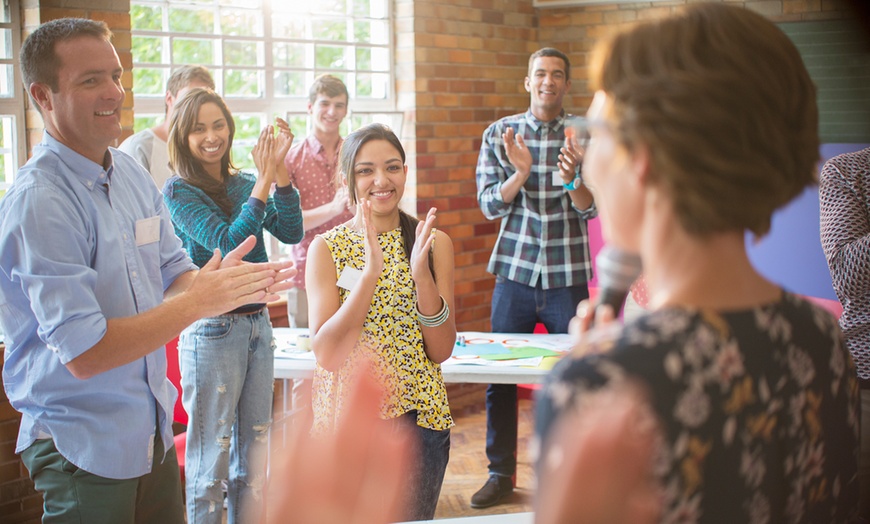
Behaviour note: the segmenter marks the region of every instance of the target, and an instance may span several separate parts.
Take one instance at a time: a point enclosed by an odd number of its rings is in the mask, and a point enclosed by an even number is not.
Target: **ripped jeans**
[[[199,320],[183,331],[178,344],[181,373],[182,402],[189,416],[185,460],[187,524],[220,524],[222,520],[223,486],[227,487],[228,523],[259,522],[263,505],[262,496],[266,474],[267,444],[272,412],[273,386],[273,344],[272,331],[267,308],[250,315],[229,314]]]

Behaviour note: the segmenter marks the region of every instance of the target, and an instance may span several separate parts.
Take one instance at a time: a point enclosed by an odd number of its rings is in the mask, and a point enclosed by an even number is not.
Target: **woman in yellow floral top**
[[[589,399],[619,383],[639,384],[661,426],[650,471],[660,488],[660,522],[703,523],[846,523],[857,517],[858,388],[856,372],[835,319],[826,311],[768,281],[754,269],[746,253],[745,233],[759,237],[769,232],[773,213],[815,183],[819,150],[816,90],[795,46],[779,28],[753,11],[722,3],[692,4],[675,15],[629,27],[602,45],[593,63],[591,85],[596,91],[587,115],[591,139],[583,163],[583,176],[596,198],[604,236],[610,246],[641,256],[651,312],[621,328],[586,333],[572,354],[555,367],[537,404],[537,430],[541,444],[539,493],[560,488],[552,474],[578,466],[562,462],[568,448],[559,445],[557,423],[589,405]],[[643,491],[614,495],[613,511],[629,510]],[[615,470],[613,463],[577,473],[601,482]],[[549,521],[578,522],[567,512]],[[590,318],[579,311],[579,326]],[[615,518],[606,522],[638,522]],[[624,478],[616,486],[631,486]]]
[[[451,354],[456,338],[453,286],[453,245],[448,235],[434,229],[435,209],[430,209],[424,221],[419,221],[399,209],[407,175],[404,150],[394,133],[384,125],[372,124],[347,135],[340,151],[339,175],[357,209],[354,219],[315,238],[309,249],[306,284],[309,294],[309,319],[317,365],[313,386],[314,433],[331,431],[339,419],[356,372],[364,367],[374,374],[386,389],[379,416],[415,428],[417,454],[405,503],[407,520],[432,520],[449,456],[449,438],[452,422],[440,366]]]

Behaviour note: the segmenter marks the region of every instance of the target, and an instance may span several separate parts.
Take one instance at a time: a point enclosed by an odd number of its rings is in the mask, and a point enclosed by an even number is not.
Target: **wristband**
[[[575,177],[571,182],[567,183],[563,183],[563,186],[566,190],[571,191],[578,189],[582,185],[582,181],[578,173]]]

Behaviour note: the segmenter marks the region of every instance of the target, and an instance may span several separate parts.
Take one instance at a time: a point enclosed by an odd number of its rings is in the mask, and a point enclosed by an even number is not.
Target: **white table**
[[[477,383],[522,384],[541,383],[549,372],[547,367],[510,367],[469,364],[446,364],[442,366],[442,374],[445,382],[462,383]],[[308,333],[308,329],[274,328],[275,337],[278,343],[274,365],[275,379],[304,379],[313,377],[315,364],[313,359],[286,358],[281,355],[282,340],[295,339],[295,335]],[[523,340],[542,343],[555,348],[567,348],[568,335],[530,334],[502,334],[471,332],[459,333],[468,339],[486,338],[494,341],[509,340]]]

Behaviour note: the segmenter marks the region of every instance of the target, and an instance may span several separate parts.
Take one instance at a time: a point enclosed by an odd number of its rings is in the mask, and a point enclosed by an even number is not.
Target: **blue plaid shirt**
[[[583,119],[563,112],[551,122],[541,122],[528,110],[523,114],[509,116],[496,121],[485,130],[476,170],[477,194],[479,205],[485,217],[490,220],[502,218],[499,234],[487,270],[517,283],[535,287],[540,282],[543,290],[580,285],[592,278],[592,273],[586,221],[598,215],[594,202],[587,210],[577,210],[561,182],[554,184],[553,172],[558,171],[558,156],[565,140],[565,125],[575,125]],[[530,176],[512,203],[506,203],[501,197],[501,186],[516,170],[507,158],[502,135],[507,127],[513,127],[516,135],[521,135],[533,158]]]

